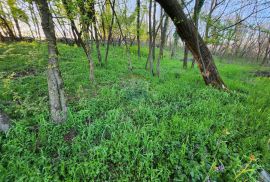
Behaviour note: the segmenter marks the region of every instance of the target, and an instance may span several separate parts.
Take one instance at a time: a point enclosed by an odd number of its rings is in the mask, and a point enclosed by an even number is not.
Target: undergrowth
[[[254,181],[258,180],[258,173],[263,168],[270,171],[270,86],[268,78],[255,78],[249,73],[259,68],[255,66],[247,65],[216,63],[226,84],[230,87],[230,92],[224,92],[205,86],[197,69],[182,69],[180,58],[171,60],[167,51],[161,64],[161,78],[151,77],[144,67],[147,56],[147,48],[142,49],[143,57],[139,61],[136,55],[136,47],[132,48],[133,71],[129,73],[124,48],[120,47],[112,47],[109,56],[109,64],[105,67],[96,66],[95,71],[97,86],[95,87],[89,82],[87,61],[82,49],[59,44],[60,66],[64,81],[68,104],[68,121],[60,125],[53,124],[49,119],[46,74],[46,46],[38,43],[26,43],[0,44],[0,109],[5,111],[12,119],[12,129],[6,134],[0,134],[0,181],[124,181]],[[94,51],[94,58],[98,57]],[[103,46],[102,53],[106,52]]]

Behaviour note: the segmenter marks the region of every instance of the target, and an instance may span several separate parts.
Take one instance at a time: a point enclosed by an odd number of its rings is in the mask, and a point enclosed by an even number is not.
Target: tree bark
[[[267,59],[270,53],[270,35],[268,35],[268,40],[266,48],[264,57],[262,62],[261,65],[265,65],[267,63]]]
[[[163,55],[164,46],[166,41],[167,28],[168,28],[169,19],[168,15],[166,15],[164,25],[163,24],[163,10],[161,10],[161,15],[160,19],[162,27],[161,30],[161,38],[160,47],[159,56],[157,62],[156,70],[158,78],[159,76],[160,78],[160,60],[162,59]]]
[[[150,64],[150,71],[151,75],[154,75],[153,64],[153,34],[152,19],[152,0],[150,0],[149,7],[149,52],[147,61],[145,67],[145,69],[148,69],[148,64]]]
[[[188,55],[188,49],[185,43],[184,49],[184,53],[183,66],[184,69],[187,69],[187,65]]]
[[[6,114],[2,111],[0,109],[0,132],[4,132],[4,133],[8,132],[8,131],[10,127],[10,119],[7,114]]]
[[[179,39],[179,37],[177,33],[177,30],[176,30],[173,35],[174,39],[172,48],[171,53],[171,59],[175,58],[176,51]]]
[[[0,19],[1,19],[9,35],[12,40],[16,40],[17,39],[12,29],[9,25],[9,24],[5,18],[0,15]]]
[[[37,20],[36,14],[34,10],[34,4],[35,3],[31,2],[29,4],[29,10],[31,14],[31,18],[33,22],[35,28],[35,32],[36,32],[38,38],[41,40],[41,36],[40,31],[38,19]]]
[[[114,22],[114,13],[112,13],[112,16],[110,24],[108,37],[106,49],[105,59],[105,63],[107,66],[108,62],[108,56],[110,43],[112,36],[112,30]],[[115,5],[115,0],[113,0],[112,5],[113,10]]]
[[[86,49],[82,39],[82,34],[83,33],[79,32],[78,28],[77,28],[73,17],[72,12],[69,6],[70,1],[68,0],[62,0],[63,5],[66,12],[68,18],[71,24],[71,28],[73,36],[78,47],[82,46],[84,50]]]
[[[116,13],[115,10],[115,9],[112,5],[112,4],[111,0],[109,0],[110,5],[112,9],[113,13],[115,16],[116,22],[120,31],[121,34],[120,34],[123,38],[125,45],[126,49],[126,53],[128,60],[128,70],[131,71],[132,71],[133,67],[132,69],[132,64],[130,52],[130,48],[125,37],[124,36],[121,26],[121,25],[118,18]]]
[[[157,6],[155,1],[154,3],[153,16],[153,20],[152,35],[152,53],[153,59],[152,61],[154,62],[156,57],[156,53],[155,49],[156,45],[156,8]],[[153,66],[153,63],[152,64]]]
[[[48,4],[46,0],[36,0],[41,16],[41,24],[48,43],[48,57],[49,55],[48,64],[48,69],[47,67],[48,75],[48,83],[49,99],[51,115],[53,121],[57,123],[59,123],[64,122],[67,118],[67,109],[64,91],[64,86],[59,68],[58,59],[58,51],[57,49],[55,33],[53,19],[52,21],[52,16],[49,10]]]
[[[141,57],[141,55],[140,48],[141,50],[140,45],[141,47],[140,42],[140,16],[141,10],[140,12],[141,5],[140,0],[137,0],[137,8],[136,6],[137,12],[137,26],[136,24],[137,32],[137,40],[138,54],[139,60]]]
[[[93,22],[95,37],[95,41],[97,52],[99,65],[102,66],[102,58],[100,50],[100,44],[98,34],[97,21],[95,13],[95,9],[93,1],[91,4],[91,8],[93,13],[93,18],[92,16],[93,21],[91,22]]]
[[[186,42],[188,48],[192,53],[197,62],[202,76],[204,80],[206,85],[211,85],[217,88],[226,89],[226,87],[218,72],[212,56],[208,48],[199,34],[193,23],[189,20],[187,18],[180,5],[177,0],[156,0],[164,9],[169,16],[170,16],[174,23],[177,28],[178,33],[182,40]]]
[[[19,24],[19,22],[17,18],[14,18],[15,25],[19,35],[19,38],[22,39],[22,35],[21,30]]]

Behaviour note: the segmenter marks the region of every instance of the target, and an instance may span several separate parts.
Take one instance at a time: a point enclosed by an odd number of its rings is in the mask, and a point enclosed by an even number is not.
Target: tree
[[[261,65],[265,65],[267,62],[267,60],[270,55],[270,33],[268,36],[267,43],[266,47],[265,52],[262,63],[261,64]]]
[[[153,62],[153,28],[155,27],[152,27],[152,0],[150,0],[149,7],[149,26],[148,24],[149,28],[149,47],[148,60],[147,58],[145,69],[149,68],[148,67],[148,62],[150,65],[150,71],[151,75],[154,75]]]
[[[188,53],[189,52],[188,49],[186,45],[184,45],[184,53],[183,66],[184,69],[187,69]]]
[[[130,47],[126,39],[126,37],[128,36],[124,35],[123,30],[120,23],[119,19],[116,13],[115,8],[112,3],[111,0],[109,0],[110,5],[116,20],[116,22],[120,31],[120,34],[123,38],[125,44],[127,59],[128,57],[128,70],[131,71],[132,71],[133,67],[132,69],[132,63],[130,53]],[[125,15],[125,19],[127,22],[129,18],[126,17],[126,13]],[[125,7],[125,12],[127,8],[128,7]],[[126,29],[128,29],[128,28],[127,26]],[[128,32],[130,30],[127,30],[127,31]]]
[[[8,20],[8,16],[7,18],[5,11],[3,10],[3,6],[1,2],[0,3],[0,27],[4,33],[5,30],[5,34],[11,38],[12,40],[16,40],[17,38],[14,31],[13,30],[13,26],[12,21]],[[1,34],[3,38],[5,36]]]
[[[198,30],[199,16],[201,10],[205,0],[195,0],[195,4],[193,18],[194,23],[197,30]],[[192,68],[194,68],[195,61],[193,58],[192,64]],[[198,43],[197,47],[198,45],[199,54],[201,54],[200,52],[199,45]],[[198,33],[196,37],[197,37],[198,40]],[[186,47],[185,49],[187,49]]]
[[[138,55],[139,59],[141,57],[140,46],[140,17],[141,13],[140,8],[141,10],[141,4],[140,0],[137,0],[137,8],[136,6],[137,14],[137,22],[136,26],[137,30],[137,43],[138,51]]]
[[[212,56],[208,48],[199,34],[192,21],[188,20],[180,5],[177,0],[156,0],[162,7],[170,17],[173,21],[177,29],[178,34],[187,45],[189,50],[191,51],[194,57],[197,62],[202,76],[206,84],[207,85],[211,85],[217,88],[226,89],[226,87],[218,72]]]
[[[14,0],[8,0],[7,3],[10,9],[12,17],[13,17],[15,24],[17,30],[19,35],[19,38],[22,38],[21,30],[19,24],[18,17],[22,15],[23,14],[25,13],[19,9],[16,5],[16,1]]]
[[[109,51],[110,43],[112,36],[112,31],[114,22],[114,18],[115,16],[113,12],[111,19],[110,25],[109,28],[109,32],[107,42],[105,57],[105,62],[106,66],[108,62],[108,55]],[[115,5],[115,0],[113,0],[111,7],[112,5],[112,9],[114,9]],[[104,34],[105,36],[105,32],[106,32],[104,28]]]
[[[59,123],[64,122],[67,118],[67,109],[64,91],[64,86],[59,67],[58,58],[58,53],[55,34],[54,25],[52,18],[52,14],[51,14],[49,9],[47,0],[36,0],[40,12],[41,18],[41,23],[48,45],[48,54],[49,58],[48,59],[47,76],[49,96],[50,109],[51,113],[52,120],[57,123]]]
[[[166,36],[168,27],[169,19],[168,15],[165,15],[165,19],[164,24],[163,26],[163,10],[161,10],[161,15],[160,19],[161,23],[161,38],[160,47],[159,56],[157,62],[156,70],[158,78],[159,76],[160,78],[160,61],[163,56],[163,52],[166,40]]]
[[[173,38],[173,44],[171,54],[171,59],[175,57],[176,52],[178,44],[179,39],[179,35],[177,34],[177,30],[176,30],[173,35],[174,40]]]

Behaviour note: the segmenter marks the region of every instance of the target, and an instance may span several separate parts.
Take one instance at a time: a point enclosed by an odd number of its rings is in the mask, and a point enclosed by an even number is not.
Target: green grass
[[[142,49],[144,57],[140,60],[136,59],[136,47],[131,48],[134,71],[128,72],[126,55],[123,48],[117,47],[111,47],[108,68],[96,66],[95,71],[97,85],[95,89],[88,79],[88,65],[83,51],[79,48],[59,44],[60,64],[68,102],[68,120],[65,124],[55,125],[49,120],[46,75],[46,64],[47,50],[45,45],[36,43],[26,43],[0,44],[0,108],[10,115],[13,120],[12,128],[7,135],[0,134],[0,181],[90,181],[166,181],[170,180],[179,181],[205,181],[209,179],[219,181],[256,181],[261,167],[270,171],[270,80],[266,78],[255,78],[249,72],[259,69],[259,66],[217,63],[220,73],[232,92],[224,92],[205,86],[203,81],[197,69],[183,69],[180,60],[169,60],[169,53],[165,51],[165,57],[161,64],[161,78],[152,77],[144,68],[147,52],[146,48]],[[224,166],[224,170],[217,170],[217,166]],[[97,56],[94,51],[95,62]],[[105,51],[102,46],[103,56]],[[68,139],[69,135],[74,140]]]

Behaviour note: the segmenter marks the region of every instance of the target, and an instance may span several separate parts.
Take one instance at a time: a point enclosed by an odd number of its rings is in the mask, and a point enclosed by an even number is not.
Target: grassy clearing
[[[60,56],[60,64],[69,106],[69,120],[63,125],[54,125],[49,121],[46,76],[46,46],[35,43],[0,44],[0,107],[13,118],[13,127],[7,135],[0,134],[0,181],[12,181],[16,180],[27,181],[57,181],[61,180],[72,181],[92,180],[103,181],[131,181],[154,180],[166,181],[170,180],[185,181],[223,180],[228,181],[254,181],[258,178],[257,171],[262,168],[270,170],[270,89],[269,78],[255,78],[249,72],[259,69],[256,66],[218,63],[218,67],[227,85],[232,91],[231,93],[221,92],[210,87],[206,87],[197,69],[183,70],[179,60],[170,60],[167,51],[161,65],[161,79],[151,77],[144,67],[147,54],[147,50],[143,48],[143,58],[139,61],[136,56],[136,48],[132,48],[134,69],[132,73],[127,70],[127,62],[123,48],[112,47],[109,58],[109,64],[107,68],[96,67],[95,73],[98,87],[94,89],[88,80],[88,67],[83,51],[78,48],[59,44]]]

